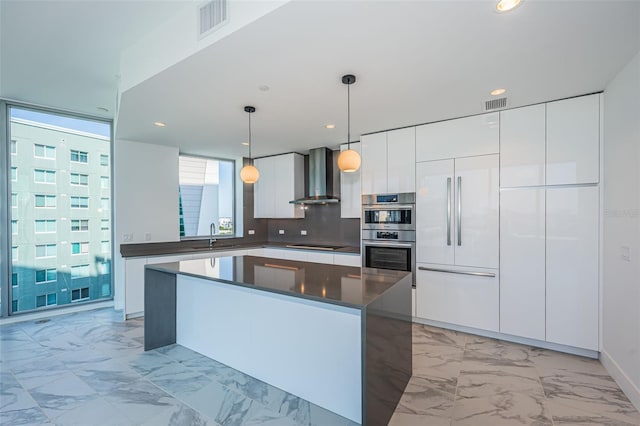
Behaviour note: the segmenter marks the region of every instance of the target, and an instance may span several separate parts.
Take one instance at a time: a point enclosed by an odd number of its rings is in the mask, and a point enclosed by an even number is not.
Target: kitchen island
[[[387,425],[412,373],[411,290],[411,274],[404,272],[292,261],[252,256],[229,256],[224,257],[147,265],[145,271],[145,350],[177,343],[359,423],[370,425]]]

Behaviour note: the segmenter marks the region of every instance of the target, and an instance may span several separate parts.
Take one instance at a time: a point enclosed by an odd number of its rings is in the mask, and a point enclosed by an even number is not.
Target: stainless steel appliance
[[[415,286],[415,193],[401,193],[399,194],[385,194],[363,195],[362,248],[362,262],[365,267],[388,269],[412,272]]]

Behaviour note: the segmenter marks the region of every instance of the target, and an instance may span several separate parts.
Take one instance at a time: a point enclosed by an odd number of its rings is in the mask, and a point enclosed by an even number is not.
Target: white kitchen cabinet
[[[546,104],[539,104],[531,106],[502,111],[500,113],[500,187],[540,186],[545,184],[545,161],[546,123],[545,118]]]
[[[257,159],[253,162],[260,172],[260,178],[254,185],[254,217],[259,218],[304,218],[304,210],[299,206],[288,203],[290,201],[304,196],[304,156],[295,153],[274,156]]]
[[[362,158],[361,175],[362,194],[402,193],[415,191],[415,126],[391,131],[362,136],[361,141]]]
[[[459,267],[448,265],[438,265],[417,263],[416,294],[416,316],[420,318],[479,329],[498,332],[499,328],[499,275],[497,270]],[[443,269],[450,272],[442,272],[424,269]],[[465,272],[477,275],[467,275]]]
[[[525,189],[503,190],[500,195],[500,332],[512,335],[545,341],[545,315],[546,297],[545,274],[545,188]]]
[[[125,310],[124,308],[125,318],[140,316],[144,310],[144,267],[147,262],[147,258],[136,258],[126,258],[124,263],[125,265]]]
[[[415,191],[415,126],[387,132],[387,193],[406,193]]]
[[[361,197],[361,169],[356,170],[358,171],[348,173],[340,172],[340,187],[341,191],[340,196],[341,218],[360,218],[362,206]],[[361,154],[361,143],[351,143],[351,149]],[[347,144],[342,144],[340,148],[342,152],[347,149]]]
[[[499,153],[499,113],[490,113],[416,126],[416,146],[415,157],[417,162]]]
[[[592,350],[598,350],[599,284],[598,242],[599,238],[599,189],[596,185],[588,187],[547,188],[546,202],[546,341]]]
[[[499,218],[498,210],[499,202],[499,155],[482,156],[417,163],[416,220],[417,262],[491,268],[498,268],[499,262]]]
[[[336,265],[348,266],[357,267],[362,267],[361,255],[357,254],[335,253],[333,263]]]
[[[378,194],[387,192],[387,132],[366,135],[361,136],[361,180],[362,194]]]
[[[547,185],[595,183],[599,181],[600,112],[600,95],[596,94],[551,102],[546,105],[546,181]]]

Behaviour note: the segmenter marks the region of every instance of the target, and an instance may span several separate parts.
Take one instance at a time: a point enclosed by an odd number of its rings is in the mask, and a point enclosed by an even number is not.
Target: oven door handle
[[[405,247],[410,248],[414,246],[414,243],[387,242],[374,240],[366,240],[364,241],[363,242],[363,246],[374,246],[395,247]]]
[[[395,204],[392,204],[388,205],[367,205],[363,206],[364,211],[371,210],[413,210],[415,206],[410,204],[405,205]]]
[[[451,185],[452,181],[451,177],[448,177],[447,180],[447,236],[447,246],[451,246],[451,190]]]

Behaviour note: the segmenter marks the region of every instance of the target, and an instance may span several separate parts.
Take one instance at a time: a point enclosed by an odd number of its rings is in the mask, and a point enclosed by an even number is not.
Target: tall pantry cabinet
[[[596,94],[500,112],[501,145],[500,166],[500,332],[594,351],[598,351],[599,243],[600,203],[599,199],[600,95]]]

